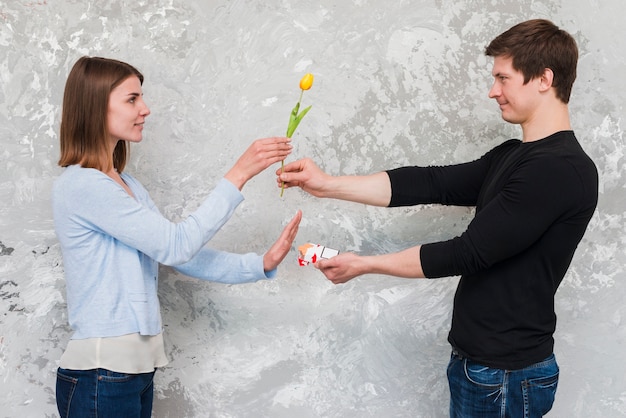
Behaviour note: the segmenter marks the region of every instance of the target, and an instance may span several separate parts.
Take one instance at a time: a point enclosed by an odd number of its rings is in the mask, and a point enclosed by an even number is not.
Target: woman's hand
[[[228,171],[224,177],[236,186],[240,191],[247,181],[271,165],[284,160],[290,154],[293,147],[290,143],[291,139],[283,137],[273,137],[255,140],[241,156],[232,168]]]
[[[264,255],[263,258],[264,271],[270,271],[276,268],[282,261],[291,249],[294,240],[298,231],[299,225],[302,218],[302,211],[299,210],[289,223],[283,230],[281,234],[277,240]]]

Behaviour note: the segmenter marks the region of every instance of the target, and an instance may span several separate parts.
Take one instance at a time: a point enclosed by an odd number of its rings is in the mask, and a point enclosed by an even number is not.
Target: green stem
[[[284,191],[285,184],[283,180],[281,186],[281,190],[280,197],[282,198]],[[281,161],[281,175],[284,169],[284,161],[285,160]]]
[[[280,196],[282,199],[284,192],[285,184],[283,180],[281,183],[281,191]],[[303,96],[304,91],[305,90],[301,89],[300,98],[299,96],[298,105],[301,101]],[[284,169],[284,161],[285,160],[281,161],[281,174],[283,173]],[[289,137],[291,137],[290,135]]]

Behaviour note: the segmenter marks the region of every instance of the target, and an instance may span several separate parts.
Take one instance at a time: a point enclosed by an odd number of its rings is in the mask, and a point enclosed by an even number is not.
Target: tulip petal
[[[314,78],[313,74],[309,73],[308,73],[304,75],[300,81],[299,86],[302,90],[309,90],[313,84]]]

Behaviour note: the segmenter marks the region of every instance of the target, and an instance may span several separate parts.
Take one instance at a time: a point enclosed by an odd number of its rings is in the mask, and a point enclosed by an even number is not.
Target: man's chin
[[[505,114],[507,113],[502,112],[501,116],[503,120],[509,123],[514,124],[518,124],[519,122],[509,115]]]

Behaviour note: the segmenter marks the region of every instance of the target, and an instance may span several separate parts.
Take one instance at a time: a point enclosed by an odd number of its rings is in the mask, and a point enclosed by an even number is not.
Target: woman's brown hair
[[[69,75],[65,86],[60,129],[60,154],[59,165],[63,167],[75,164],[88,168],[94,168],[105,172],[109,171],[112,167],[121,173],[125,166],[128,155],[127,142],[122,140],[118,141],[114,150],[112,160],[108,144],[108,134],[107,117],[110,92],[129,77],[136,76],[143,84],[143,75],[134,67],[126,63],[111,59],[96,57],[82,57],[74,65]]]

